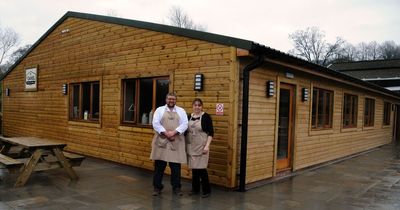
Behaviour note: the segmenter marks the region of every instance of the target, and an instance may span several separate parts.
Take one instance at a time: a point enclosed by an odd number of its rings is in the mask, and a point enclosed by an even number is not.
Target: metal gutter
[[[400,77],[396,77],[384,78],[376,77],[378,78],[364,78],[361,80],[366,81],[375,81],[390,80],[399,80],[400,78]]]
[[[261,55],[258,55],[256,59],[252,62],[243,68],[243,88],[242,111],[242,125],[241,132],[242,130],[241,139],[240,162],[240,169],[239,190],[241,192],[245,192],[246,190],[246,179],[247,157],[247,148],[248,126],[248,114],[249,92],[249,78],[250,72],[260,66],[264,63],[264,57],[261,53]]]

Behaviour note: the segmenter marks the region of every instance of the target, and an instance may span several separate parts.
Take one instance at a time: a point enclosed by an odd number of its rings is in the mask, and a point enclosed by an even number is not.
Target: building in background
[[[348,62],[338,63],[332,64],[329,68],[349,75],[362,80],[373,83],[400,94],[400,59],[395,59],[391,60],[378,60],[364,61]]]

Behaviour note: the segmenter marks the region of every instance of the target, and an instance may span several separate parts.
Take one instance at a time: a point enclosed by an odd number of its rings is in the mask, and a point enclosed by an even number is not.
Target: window
[[[365,99],[364,117],[364,126],[374,126],[374,122],[375,108],[375,101],[374,99],[366,98]]]
[[[318,88],[313,88],[312,115],[312,128],[331,128],[332,126],[333,101],[333,91],[330,91]]]
[[[355,95],[348,94],[344,94],[343,109],[343,127],[346,128],[356,127],[357,125],[357,121],[358,101],[358,97]]]
[[[100,86],[98,81],[94,82],[87,82],[70,84],[70,120],[81,120],[98,121],[100,113],[99,105],[100,97]]]
[[[383,121],[383,125],[390,125],[391,108],[391,103],[385,102],[384,101],[384,106]]]
[[[156,78],[152,78],[130,79],[123,80],[123,115],[122,122],[130,124],[151,124],[152,119],[152,115],[157,107],[161,106],[165,104],[165,98],[169,90],[169,81],[168,77],[158,77]]]

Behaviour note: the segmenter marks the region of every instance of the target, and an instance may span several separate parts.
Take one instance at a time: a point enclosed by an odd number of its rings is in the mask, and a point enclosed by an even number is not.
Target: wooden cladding
[[[275,112],[285,108],[279,104],[279,97],[281,93],[271,97],[265,97],[265,81],[275,80],[279,84],[286,83],[295,85],[295,108],[293,126],[293,138],[292,163],[293,171],[363,151],[389,143],[391,139],[391,127],[387,126],[382,127],[384,103],[385,98],[375,95],[370,96],[367,92],[360,90],[354,90],[340,84],[326,81],[317,81],[305,77],[299,76],[294,80],[285,79],[283,73],[278,73],[271,68],[262,68],[252,71],[250,78],[250,86],[253,91],[249,100],[249,121],[247,175],[245,182],[249,183],[275,176],[279,171],[279,149],[279,136],[282,128],[279,124],[280,115]],[[375,126],[363,129],[365,95],[375,98],[375,107],[376,119]],[[302,87],[311,87],[310,101],[301,101]]]
[[[314,88],[313,90],[312,115],[312,128],[330,128],[332,127],[332,123],[333,101],[333,91],[326,90],[318,88]]]
[[[10,136],[36,136],[55,139],[68,143],[68,150],[83,154],[151,170],[153,169],[153,162],[149,158],[151,147],[151,140],[154,134],[150,125],[141,125],[143,113],[147,113],[147,121],[150,122],[149,112],[160,104],[165,104],[165,94],[158,88],[176,92],[178,96],[177,105],[190,111],[193,98],[198,97],[204,99],[204,109],[211,114],[214,120],[215,134],[210,150],[209,172],[210,182],[229,187],[234,187],[236,180],[232,158],[236,158],[236,149],[232,147],[237,135],[233,130],[237,125],[235,121],[238,99],[230,96],[238,92],[239,76],[235,76],[238,63],[236,59],[236,48],[175,35],[131,27],[76,18],[67,18],[58,28],[70,28],[69,34],[60,34],[58,29],[47,35],[21,62],[18,66],[4,78],[4,86],[12,90],[12,97],[7,98],[4,103],[4,134]],[[92,108],[91,120],[84,120],[84,108],[81,103],[84,99],[80,89],[83,88],[85,82],[98,82],[100,87],[99,115],[97,121],[95,108]],[[24,92],[25,66],[31,66],[36,63],[41,69],[37,92]],[[193,75],[199,72],[206,78],[203,91],[196,93],[193,89]],[[215,116],[215,103],[223,103],[225,107],[224,116]],[[166,76],[169,88],[154,87],[154,79],[158,81]],[[136,113],[124,114],[133,102],[136,104]],[[182,177],[190,178],[190,170],[186,167],[182,167]],[[68,97],[62,94],[60,90],[63,84],[68,84]],[[76,119],[70,118],[75,103],[77,108]],[[145,88],[136,85],[147,80],[151,80]],[[73,87],[76,83],[76,87],[75,102],[73,99]],[[140,100],[133,101],[123,92]],[[141,90],[143,96],[139,96]]]

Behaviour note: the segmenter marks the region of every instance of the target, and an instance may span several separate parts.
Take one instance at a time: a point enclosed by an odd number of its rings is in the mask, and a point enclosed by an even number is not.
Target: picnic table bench
[[[14,186],[17,187],[22,186],[26,183],[33,171],[43,171],[56,168],[64,168],[64,169],[72,180],[77,180],[78,177],[72,167],[75,166],[80,166],[85,157],[80,155],[75,154],[64,151],[62,151],[66,144],[52,140],[33,137],[17,137],[9,138],[0,136],[0,145],[2,145],[0,151],[0,166],[7,169],[11,172],[19,172],[17,180]],[[13,147],[18,147],[20,151],[18,152],[9,153]]]
[[[24,164],[24,163],[18,160],[14,159],[2,154],[0,154],[0,166],[7,169],[12,173],[19,170]]]

